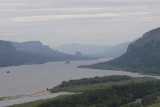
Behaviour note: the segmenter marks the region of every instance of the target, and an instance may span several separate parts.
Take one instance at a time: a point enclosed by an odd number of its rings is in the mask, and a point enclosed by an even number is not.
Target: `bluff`
[[[19,51],[28,52],[35,54],[44,55],[42,56],[47,56],[50,61],[64,61],[68,60],[66,61],[71,60],[81,60],[96,59],[92,57],[80,56],[68,54],[61,52],[55,50],[51,48],[47,45],[42,44],[40,41],[28,41],[26,42],[11,42],[15,48]]]
[[[154,74],[160,74],[160,28],[155,28],[157,29],[154,29],[145,33],[142,37],[129,45],[127,51],[121,56],[110,61],[96,64],[92,65],[80,66],[82,67],[86,67],[98,69],[106,69],[123,70],[128,71],[141,73]]]
[[[21,65],[26,64],[41,63],[45,63],[47,61],[45,56],[33,54],[28,52],[23,52],[17,51],[15,47],[9,42],[0,40],[0,67],[11,66]]]
[[[20,43],[5,41],[0,40],[0,67],[13,66],[29,64],[42,64],[48,62],[60,61],[64,61],[69,60],[69,61],[78,60],[82,60],[95,59],[91,57],[79,56],[72,55],[66,54],[53,50],[48,46],[43,45],[41,42],[35,41]]]
[[[30,52],[36,54],[48,55],[59,54],[64,54],[62,53],[61,53],[52,49],[48,46],[47,45],[43,45],[40,41],[28,41],[26,42],[12,42],[12,45],[19,51],[23,51]]]

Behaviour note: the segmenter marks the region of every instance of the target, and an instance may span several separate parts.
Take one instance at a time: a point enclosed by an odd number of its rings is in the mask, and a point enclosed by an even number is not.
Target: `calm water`
[[[46,95],[35,97],[28,97],[16,99],[10,100],[6,100],[0,101],[0,107],[4,107],[13,105],[17,104],[21,104],[22,103],[34,101],[44,99],[58,97],[56,96],[63,95],[72,94],[74,93],[62,92],[57,92],[57,93]]]
[[[0,97],[8,96],[12,96],[24,94],[31,94],[45,90],[47,89],[45,88],[51,88],[59,84],[63,81],[66,80],[75,79],[79,79],[85,77],[103,76],[112,75],[127,75],[135,77],[141,77],[145,75],[140,75],[137,73],[124,72],[122,71],[105,70],[89,69],[77,68],[77,66],[81,65],[97,63],[97,62],[101,62],[109,60],[110,59],[102,59],[100,60],[80,61],[74,61],[69,64],[65,64],[65,62],[52,62],[40,65],[28,65],[18,66],[6,67],[0,68]],[[6,71],[10,71],[11,72],[7,74]],[[158,78],[160,77],[155,77]]]

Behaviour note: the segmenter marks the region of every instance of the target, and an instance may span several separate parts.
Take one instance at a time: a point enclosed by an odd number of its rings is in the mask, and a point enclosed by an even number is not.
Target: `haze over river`
[[[45,88],[51,88],[59,84],[63,81],[66,81],[72,79],[79,79],[85,77],[103,76],[114,75],[127,75],[135,77],[139,77],[144,76],[137,73],[124,72],[122,71],[107,70],[91,69],[77,68],[77,66],[81,65],[94,64],[92,63],[103,62],[108,60],[110,59],[102,59],[98,60],[78,61],[71,61],[71,63],[67,64],[64,62],[50,62],[45,64],[31,65],[14,66],[8,67],[4,67],[0,68],[0,97],[13,96],[24,94],[31,94],[45,90],[47,89]],[[10,71],[10,73],[6,73],[6,71]],[[160,78],[158,75],[156,78]],[[0,101],[0,105],[2,101]]]

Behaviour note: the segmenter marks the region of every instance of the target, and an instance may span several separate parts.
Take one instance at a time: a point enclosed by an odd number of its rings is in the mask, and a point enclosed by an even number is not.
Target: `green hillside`
[[[144,34],[141,38],[134,42],[130,44],[128,48],[126,53],[119,57],[110,61],[96,64],[92,65],[80,66],[81,67],[85,67],[99,69],[107,69],[122,70],[134,72],[146,73],[149,74],[160,74],[160,28],[158,28],[153,30],[152,30]]]

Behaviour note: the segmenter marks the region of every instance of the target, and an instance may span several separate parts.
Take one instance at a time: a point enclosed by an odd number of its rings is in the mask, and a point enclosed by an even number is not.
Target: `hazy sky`
[[[73,43],[90,44],[108,45],[112,45],[128,41],[133,40],[141,36],[147,31],[155,28],[160,27],[160,0],[0,0],[0,39],[2,40],[19,41],[17,42],[36,40],[42,41],[45,44],[49,45],[53,47],[63,44]]]

